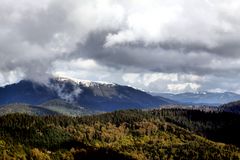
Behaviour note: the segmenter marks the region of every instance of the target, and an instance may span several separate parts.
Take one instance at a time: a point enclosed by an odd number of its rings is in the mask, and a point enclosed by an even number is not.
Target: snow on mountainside
[[[102,81],[97,81],[83,80],[72,78],[62,77],[59,77],[55,78],[56,80],[64,82],[69,82],[73,83],[80,84],[86,87],[92,87],[101,85],[110,86],[108,87],[113,86],[117,85],[116,84]]]

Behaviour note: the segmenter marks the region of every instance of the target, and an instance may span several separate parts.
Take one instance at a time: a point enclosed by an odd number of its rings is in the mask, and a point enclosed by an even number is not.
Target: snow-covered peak
[[[144,90],[145,89],[135,87],[131,85],[125,85],[128,87],[132,88],[136,90],[139,90],[143,92],[148,92]]]
[[[83,86],[88,87],[92,87],[102,85],[110,86],[114,86],[117,84],[102,81],[98,81],[82,80],[74,78],[62,77],[57,77],[56,79],[59,81],[70,82],[83,85]]]
[[[211,92],[203,91],[199,91],[195,92],[192,92],[193,94],[198,95],[206,95],[210,93]],[[189,93],[191,93],[190,91]]]
[[[102,81],[95,81],[83,80],[79,80],[79,84],[81,84],[87,87],[92,87],[102,85],[111,87],[116,85],[117,84],[111,83],[110,83]]]
[[[66,82],[64,81],[69,82],[70,81],[71,82],[80,83],[76,80],[78,79],[64,77],[58,77],[54,78],[58,81]]]

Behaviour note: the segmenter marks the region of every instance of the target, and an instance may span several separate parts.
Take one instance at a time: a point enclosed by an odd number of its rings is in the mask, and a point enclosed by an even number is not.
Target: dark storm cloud
[[[231,72],[236,72],[240,71],[240,68],[233,65],[240,65],[235,63],[227,63],[230,61],[234,61],[235,56],[240,56],[240,54],[237,55],[233,50],[235,51],[239,50],[239,46],[235,45],[234,44],[235,48],[227,45],[210,49],[196,44],[185,44],[187,45],[172,42],[161,44],[154,44],[147,46],[142,42],[137,42],[134,44],[126,44],[109,47],[104,47],[105,42],[105,38],[108,33],[106,32],[98,32],[96,33],[91,33],[87,40],[84,44],[79,44],[77,48],[72,55],[75,58],[80,57],[88,59],[93,59],[102,64],[107,65],[110,67],[123,68],[127,68],[133,72],[140,72],[144,70],[148,70],[156,72],[175,73],[191,73],[204,75],[205,74],[215,74],[217,75],[226,73],[227,75],[230,67],[232,68]],[[221,67],[221,65],[228,65],[228,67]]]

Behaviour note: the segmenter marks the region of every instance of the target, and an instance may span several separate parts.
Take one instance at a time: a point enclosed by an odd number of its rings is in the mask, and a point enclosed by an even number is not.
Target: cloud
[[[238,13],[240,6],[240,2],[233,0],[224,0],[220,1],[212,0],[171,0],[167,1],[161,0],[124,0],[120,1],[112,0],[101,1],[73,0],[68,1],[58,0],[45,0],[41,1],[21,0],[17,1],[9,0],[0,0],[0,56],[1,60],[0,67],[0,84],[11,83],[20,79],[25,78],[44,81],[51,75],[61,74],[83,79],[104,80],[133,85],[150,90],[156,89],[160,91],[212,90],[217,89],[240,91],[237,81],[240,69],[240,21]]]
[[[78,98],[82,91],[78,84],[75,84],[67,85],[64,83],[56,83],[54,84],[48,84],[52,89],[56,91],[56,92],[60,98],[66,100],[68,102],[72,103],[76,103],[76,99]]]
[[[198,91],[201,86],[201,83],[203,83],[203,77],[200,77],[196,75],[183,74],[171,73],[158,73],[154,72],[156,73],[145,73],[141,74],[135,73],[127,73],[123,75],[123,80],[129,83],[129,84],[136,85],[140,87],[140,85],[143,90],[149,89],[156,92],[160,90],[163,91],[168,92],[181,93],[179,92],[189,91],[194,92]]]
[[[169,91],[177,93],[175,92],[183,92],[183,91],[187,92],[191,91],[195,91],[200,88],[200,85],[193,83],[184,83],[180,84],[168,84],[167,86]]]

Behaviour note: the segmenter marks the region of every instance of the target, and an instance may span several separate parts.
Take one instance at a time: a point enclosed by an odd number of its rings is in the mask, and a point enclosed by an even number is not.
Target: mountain
[[[50,88],[46,86],[46,85],[31,81],[25,80],[23,80],[18,83],[9,85],[8,85],[4,87],[0,87],[0,105],[14,103],[25,103],[33,105],[37,105],[50,100],[58,98],[58,96],[56,92]]]
[[[225,104],[221,106],[220,107],[221,110],[227,112],[237,113],[240,114],[240,101],[236,101],[232,102]]]
[[[227,103],[234,101],[240,100],[240,95],[230,92],[219,93],[209,92],[200,92],[194,93],[190,92],[186,92],[186,93],[175,94],[167,93],[150,93],[154,96],[160,96],[177,102],[185,104],[204,105],[219,105]]]
[[[135,108],[142,108],[157,107],[163,104],[168,104],[172,101],[159,97],[155,97],[145,92],[133,88],[128,86],[124,86],[110,83],[102,82],[97,82],[74,80],[66,78],[51,78],[47,84],[43,84],[41,83],[28,80],[23,80],[15,84],[8,85],[0,88],[0,105],[3,105],[15,103],[23,103],[31,105],[38,106],[47,102],[58,99],[63,100],[68,103],[80,109],[83,108],[90,110],[99,111],[111,111],[120,109]]]

